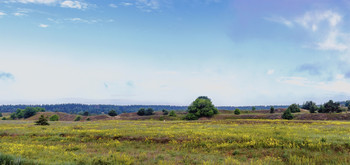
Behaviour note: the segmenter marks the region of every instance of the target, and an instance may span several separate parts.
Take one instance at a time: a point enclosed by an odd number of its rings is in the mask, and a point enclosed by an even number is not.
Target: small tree
[[[341,111],[340,107],[339,109],[340,104],[336,102],[333,102],[333,100],[329,100],[328,102],[324,104],[325,112],[323,113],[328,113],[335,112],[340,113]]]
[[[168,115],[169,112],[167,110],[163,109],[163,111],[162,109],[163,115]]]
[[[118,115],[116,111],[114,110],[110,110],[108,113],[108,115],[113,117]]]
[[[52,115],[49,119],[51,121],[58,121],[59,120],[59,116],[55,114],[56,115]]]
[[[44,117],[44,115],[41,115],[37,121],[35,122],[36,124],[34,125],[49,125],[47,117]]]
[[[197,116],[197,118],[205,116],[206,117],[210,117],[216,114],[218,114],[218,112],[217,108],[215,108],[210,99],[206,96],[199,96],[196,100],[192,102],[190,106],[188,108],[188,113],[191,113]]]
[[[236,115],[240,115],[240,113],[241,113],[239,109],[235,109],[234,114]]]
[[[323,105],[320,105],[319,109],[318,107],[318,113],[326,113],[326,111]]]
[[[145,114],[145,109],[144,108],[140,108],[137,113],[139,116],[144,116]]]
[[[154,110],[151,108],[147,108],[145,112],[145,115],[153,115],[154,114]]]
[[[282,116],[283,120],[284,119],[290,120],[294,118],[293,114],[292,114],[290,109],[288,109],[285,111],[284,112]]]
[[[7,120],[7,118],[5,117],[3,117],[2,120]]]
[[[254,105],[252,108],[252,111],[255,111],[256,109],[256,107]]]
[[[313,109],[316,107],[313,107],[317,105],[313,102],[311,101],[306,101],[302,106],[303,109],[309,110],[313,108]]]
[[[88,121],[91,121],[91,119],[89,118],[85,119]]]
[[[270,108],[270,113],[275,113],[275,110],[273,106]]]
[[[89,112],[87,111],[85,111],[85,113],[84,111],[82,115],[85,116],[89,116]]]
[[[298,105],[297,104],[293,104],[291,105],[286,109],[288,110],[289,109],[291,113],[301,112],[300,111],[300,109]]]
[[[172,110],[169,115],[169,116],[176,117],[177,116],[174,110]]]
[[[77,118],[74,119],[74,121],[80,121],[81,120],[81,116],[79,115],[75,117]]]
[[[316,113],[318,111],[318,107],[314,104],[310,107],[309,108],[310,113]]]

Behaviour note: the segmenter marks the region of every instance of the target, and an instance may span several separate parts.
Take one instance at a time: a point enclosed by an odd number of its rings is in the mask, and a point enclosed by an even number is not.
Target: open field
[[[51,126],[35,126],[32,121],[0,121],[0,161],[13,160],[27,164],[349,164],[350,138],[350,122],[332,121],[297,121],[275,120],[238,120],[182,121],[154,121],[150,120],[140,121],[116,120],[85,122],[51,122]]]

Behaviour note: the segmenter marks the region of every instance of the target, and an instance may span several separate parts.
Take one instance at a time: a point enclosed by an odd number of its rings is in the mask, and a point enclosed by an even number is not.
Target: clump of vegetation
[[[339,109],[340,104],[336,102],[333,102],[333,100],[330,100],[322,106],[325,108],[322,108],[322,111],[320,108],[319,113],[335,113],[333,112],[340,113],[341,111],[340,107]]]
[[[198,117],[197,118],[197,119],[200,117],[211,117],[216,114],[218,114],[218,111],[212,103],[210,99],[206,96],[201,96],[191,103],[191,104],[188,108],[188,115],[193,114]],[[193,118],[192,115],[188,117],[191,118]]]
[[[3,117],[2,120],[7,120],[7,118],[5,117]]]
[[[191,113],[189,113],[182,119],[189,120],[198,120],[198,118],[195,114]]]
[[[89,116],[89,112],[87,111],[86,111],[81,114],[84,116]]]
[[[252,108],[252,111],[255,111],[256,109],[256,107],[254,105]]]
[[[287,109],[288,110],[292,113],[300,112],[300,110],[299,105],[295,104],[290,105]]]
[[[58,121],[59,120],[59,116],[55,114],[56,115],[52,115],[49,119],[51,121]]]
[[[81,116],[79,115],[75,117],[77,118],[74,119],[74,121],[80,121],[81,120]]]
[[[0,117],[3,117],[2,113],[0,111]]]
[[[272,106],[270,109],[270,113],[275,113],[275,108]]]
[[[108,113],[108,115],[113,117],[118,115],[116,111],[114,110],[110,110]]]
[[[241,111],[237,108],[236,110],[235,108],[234,114],[236,115],[240,115]]]
[[[163,114],[164,115],[168,115],[170,113],[165,109],[162,110]]]
[[[154,110],[151,108],[143,109],[145,108],[140,108],[137,113],[139,116],[146,116],[153,115],[154,114]]]
[[[302,108],[310,111],[310,113],[316,113],[318,111],[318,107],[317,107],[316,103],[315,103],[311,101],[306,101],[302,106]]]
[[[44,117],[44,115],[41,115],[37,121],[36,120],[35,125],[49,125],[48,120],[47,118],[49,117]]]
[[[45,112],[45,109],[40,107],[27,107],[24,109],[17,109],[16,112],[12,113],[10,116],[10,118],[14,120],[15,119],[19,119],[23,118],[25,119],[35,115],[38,112]]]
[[[282,116],[283,119],[292,120],[294,117],[290,109],[289,108],[285,111],[284,112]]]
[[[91,121],[91,119],[89,118],[85,119],[88,121]]]
[[[172,110],[169,115],[169,116],[176,117],[177,116],[174,110]]]

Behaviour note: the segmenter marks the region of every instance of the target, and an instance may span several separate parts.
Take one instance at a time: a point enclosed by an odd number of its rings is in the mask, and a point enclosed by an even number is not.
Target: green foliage
[[[336,102],[333,102],[333,100],[330,100],[322,106],[324,106],[324,110],[320,113],[333,113],[335,112],[340,113],[341,111],[340,107],[339,109],[340,104]]]
[[[345,106],[348,107],[350,106],[350,100],[346,100],[345,102]]]
[[[236,115],[240,115],[241,111],[239,109],[235,109],[234,114]]]
[[[59,120],[59,116],[55,114],[56,115],[52,115],[49,119],[51,121],[58,121]]]
[[[198,120],[198,118],[195,114],[191,113],[189,113],[183,118],[186,120]]]
[[[118,115],[116,111],[114,110],[110,110],[108,113],[108,115],[113,117]]]
[[[272,106],[270,109],[270,113],[275,113],[275,108]]]
[[[162,109],[163,115],[168,115],[169,112],[167,110],[163,109],[163,111]]]
[[[320,105],[319,109],[318,107],[318,112],[321,113],[326,113],[326,111],[324,105]]]
[[[7,120],[7,118],[5,117],[3,117],[2,120]]]
[[[44,115],[41,115],[37,121],[35,122],[36,124],[34,125],[49,125],[47,117],[44,117]]]
[[[89,116],[89,112],[88,111],[84,111],[82,115],[85,116]]]
[[[288,110],[292,113],[300,112],[300,110],[299,105],[295,104],[290,105],[287,109]]]
[[[256,109],[256,107],[254,105],[252,108],[252,111],[255,111]]]
[[[142,116],[146,115],[145,114],[145,109],[144,108],[140,108],[137,113],[137,115]]]
[[[169,115],[169,116],[176,117],[177,116],[174,110],[172,110]]]
[[[79,115],[78,114],[74,120],[75,121],[80,121],[81,120],[81,116]]]
[[[310,101],[306,101],[302,106],[303,109],[309,110],[315,107],[313,106],[317,106],[316,105],[314,102]]]
[[[0,117],[3,117],[2,113],[0,113]]]
[[[91,119],[89,118],[85,119],[88,121],[91,121]]]
[[[310,113],[316,113],[318,110],[318,108],[315,104],[313,105],[309,108]]]
[[[205,96],[201,96],[191,103],[191,104],[188,108],[188,113],[189,113],[193,114],[197,116],[197,118],[204,116],[206,117],[210,117],[214,115],[214,114],[218,114],[218,110],[214,106],[209,98]]]
[[[11,119],[18,119],[25,118],[25,119],[35,115],[38,112],[45,112],[45,109],[40,107],[27,107],[24,109],[17,109],[16,112],[15,112],[11,114]]]
[[[146,112],[145,110],[145,115],[148,116],[149,115],[153,115],[154,114],[154,110],[151,108],[147,108]]]
[[[294,117],[290,109],[289,108],[285,111],[284,112],[282,116],[283,120],[284,119],[290,120],[294,118]]]

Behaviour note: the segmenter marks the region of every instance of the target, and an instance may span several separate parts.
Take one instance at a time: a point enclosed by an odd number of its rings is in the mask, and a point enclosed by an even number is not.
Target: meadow
[[[0,121],[0,164],[168,164],[288,164],[350,164],[350,122],[342,121],[313,121],[246,119],[225,120],[187,121],[178,120],[174,121],[141,120],[117,120],[82,122],[50,122],[50,126],[37,126],[31,121],[18,120],[10,121]]]

